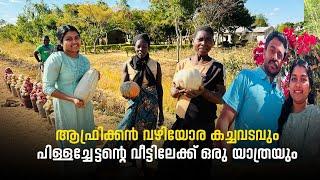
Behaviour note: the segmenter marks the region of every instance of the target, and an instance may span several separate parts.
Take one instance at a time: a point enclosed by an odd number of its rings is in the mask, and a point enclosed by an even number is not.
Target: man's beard
[[[266,63],[264,66],[265,72],[267,75],[268,76],[273,78],[277,76],[279,74],[280,70],[274,73],[272,73],[270,72],[268,67],[271,65],[269,64],[273,62],[277,69],[278,69],[279,64],[278,66],[275,62],[275,60],[270,60],[267,65]]]

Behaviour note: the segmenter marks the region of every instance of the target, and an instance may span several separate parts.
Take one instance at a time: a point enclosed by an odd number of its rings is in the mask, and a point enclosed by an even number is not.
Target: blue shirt
[[[275,81],[270,83],[267,75],[261,67],[259,67],[253,70],[242,70],[233,82],[223,97],[224,102],[237,112],[235,119],[235,130],[244,129],[242,130],[247,130],[251,129],[256,130],[270,129],[272,132],[276,132],[278,128],[278,119],[280,115],[283,102],[284,102],[284,97],[282,92]],[[238,141],[237,146],[243,147],[243,145],[247,147],[267,147],[266,142],[264,141],[252,141],[250,142]]]

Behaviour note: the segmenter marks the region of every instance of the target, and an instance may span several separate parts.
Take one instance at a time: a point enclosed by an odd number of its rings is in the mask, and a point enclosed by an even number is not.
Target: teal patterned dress
[[[138,129],[139,134],[142,134],[143,130],[147,129],[151,130],[156,128],[156,125],[158,117],[158,97],[157,93],[156,86],[142,86],[141,89],[139,96],[132,100],[127,101],[129,105],[122,120],[119,124],[117,128],[123,130],[127,129],[131,129],[133,126],[137,131]]]
[[[58,90],[66,95],[73,96],[74,91],[81,78],[90,67],[90,63],[86,57],[79,54],[78,58],[72,58],[68,56],[63,52],[56,52],[51,54],[47,60],[44,65],[43,88],[45,94],[50,95],[56,90]],[[61,129],[69,130],[73,129],[79,132],[83,130],[86,132],[91,132],[95,128],[93,112],[93,106],[91,101],[87,103],[84,108],[78,108],[71,102],[65,100],[54,98],[53,102],[55,117],[55,124],[56,130]],[[68,141],[64,141],[59,143],[62,148],[67,147],[78,147],[87,148],[96,146],[94,141],[87,142],[83,145],[78,144],[74,146],[66,142]]]

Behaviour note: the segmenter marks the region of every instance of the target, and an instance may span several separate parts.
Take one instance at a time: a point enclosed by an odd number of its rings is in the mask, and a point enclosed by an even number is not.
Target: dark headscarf
[[[149,55],[148,53],[145,57],[140,59],[137,55],[133,56],[131,59],[130,63],[129,63],[132,68],[138,72],[134,78],[133,81],[134,81],[140,86],[142,86],[143,78],[144,78],[144,74],[146,74],[146,79],[148,80],[149,84],[148,84],[149,86],[156,85],[156,80],[152,72],[148,66],[147,65],[147,64],[149,60]],[[133,38],[133,40],[134,46],[138,40],[144,40],[150,47],[150,40],[149,36],[145,33],[141,33],[143,34],[139,34]]]

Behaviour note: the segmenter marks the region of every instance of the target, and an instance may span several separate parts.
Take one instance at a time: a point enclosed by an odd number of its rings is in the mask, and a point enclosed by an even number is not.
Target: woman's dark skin
[[[163,97],[162,78],[162,73],[161,68],[159,65],[157,68],[156,82],[156,86],[158,97],[159,113],[159,117],[158,126],[164,125],[163,124],[164,120],[163,109]],[[149,48],[149,44],[142,39],[139,39],[135,44],[135,50],[136,54],[140,59],[145,57],[148,53]],[[122,82],[130,81],[127,67],[126,64],[123,68],[122,73],[123,73]],[[124,97],[127,98],[129,97]]]
[[[175,86],[175,84],[174,83],[171,89],[171,96],[177,99],[180,95],[184,95],[189,98],[193,98],[197,97],[201,95],[202,96],[210,102],[217,104],[223,104],[222,97],[225,91],[226,90],[224,85],[217,85],[217,91],[211,91],[207,89],[202,86],[197,90],[180,89]],[[208,54],[211,49],[213,45],[213,40],[212,35],[205,31],[198,31],[195,36],[193,44],[193,47],[196,53],[197,54],[191,57],[191,61],[193,65],[202,64],[204,64],[213,59],[209,57]],[[201,58],[204,57],[206,58]]]

